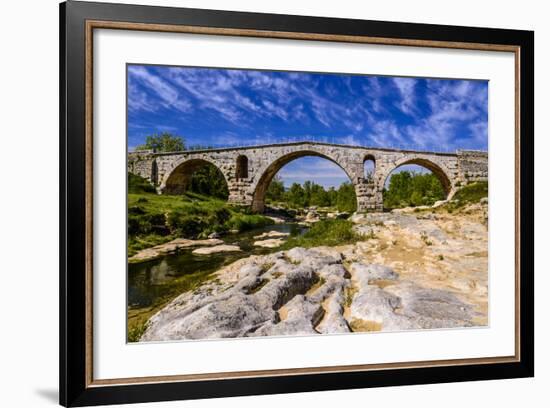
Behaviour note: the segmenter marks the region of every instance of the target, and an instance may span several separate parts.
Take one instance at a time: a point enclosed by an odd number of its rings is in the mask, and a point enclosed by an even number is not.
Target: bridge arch
[[[164,176],[159,188],[162,194],[181,194],[185,192],[189,186],[193,173],[197,170],[206,165],[213,165],[223,176],[226,186],[230,185],[226,176],[220,167],[216,162],[205,157],[199,158],[184,158],[174,163],[172,167]]]
[[[454,177],[448,168],[443,164],[432,159],[420,156],[407,156],[395,162],[391,167],[387,168],[379,179],[379,185],[378,187],[379,191],[383,191],[385,185],[392,172],[398,168],[405,165],[417,165],[425,168],[429,170],[437,177],[441,184],[445,193],[446,199],[450,199],[454,193]]]
[[[265,207],[265,198],[267,190],[272,179],[279,171],[283,167],[287,164],[297,159],[308,156],[321,157],[334,163],[340,167],[346,174],[355,188],[356,186],[351,172],[334,158],[325,153],[314,150],[306,149],[308,150],[300,150],[287,153],[280,156],[264,168],[259,171],[259,175],[256,181],[253,185],[252,211],[257,212],[262,212]]]

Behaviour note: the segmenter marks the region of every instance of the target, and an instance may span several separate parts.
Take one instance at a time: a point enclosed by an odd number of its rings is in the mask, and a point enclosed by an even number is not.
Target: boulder
[[[309,211],[306,216],[305,221],[305,222],[312,223],[320,221],[320,216],[317,212],[311,211]]]
[[[253,245],[255,246],[267,248],[274,248],[278,247],[284,243],[283,239],[277,238],[279,239],[270,239],[255,241]]]
[[[368,285],[374,281],[379,280],[394,280],[398,279],[399,275],[391,268],[386,266],[375,264],[366,264],[358,262],[355,262],[350,265],[350,271],[352,275],[353,279],[357,281],[359,285],[364,286]]]
[[[215,253],[226,252],[232,252],[241,251],[240,247],[235,245],[215,245],[217,246],[199,248],[192,251],[193,254],[202,255],[206,255]]]
[[[343,315],[344,311],[343,305],[344,303],[344,298],[343,289],[338,289],[325,303],[325,314],[322,320],[315,330],[321,333],[325,333],[329,334],[334,333],[345,333],[350,332],[350,328],[346,320]]]
[[[261,234],[254,236],[255,239],[274,238],[278,238],[287,237],[291,234],[287,232],[275,231],[268,231],[270,232],[265,232]]]
[[[128,263],[137,263],[147,261],[158,258],[169,253],[175,252],[179,250],[199,246],[213,246],[223,244],[223,241],[219,239],[213,239],[195,240],[182,238],[178,238],[166,243],[157,245],[153,247],[144,249],[128,259]]]
[[[375,286],[368,285],[361,287],[360,291],[354,295],[350,308],[350,320],[353,324],[353,320],[364,322],[371,322],[381,326],[382,329],[389,330],[397,330],[407,328],[408,324],[407,319],[395,313],[395,310],[401,306],[401,298]]]

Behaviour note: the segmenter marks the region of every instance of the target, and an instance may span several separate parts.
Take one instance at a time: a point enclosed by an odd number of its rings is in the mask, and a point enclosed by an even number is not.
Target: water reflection
[[[142,263],[128,265],[128,307],[137,308],[151,306],[160,300],[179,295],[182,290],[183,281],[182,277],[191,274],[208,274],[239,259],[252,255],[265,254],[276,251],[279,249],[262,248],[253,246],[255,236],[267,231],[289,232],[292,236],[302,234],[308,229],[297,224],[277,224],[243,233],[223,237],[224,243],[237,245],[241,248],[242,252],[212,254],[208,255],[194,255],[191,250],[186,249],[174,254],[169,255],[160,259]]]

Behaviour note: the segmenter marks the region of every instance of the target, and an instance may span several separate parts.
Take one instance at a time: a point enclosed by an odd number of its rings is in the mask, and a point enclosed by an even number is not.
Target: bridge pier
[[[382,192],[372,178],[366,179],[361,178],[354,182],[357,201],[357,212],[361,213],[370,212],[383,212],[383,199]]]
[[[362,194],[357,194],[357,212],[361,213],[370,212],[383,212],[383,200],[381,191],[376,191],[374,189]]]
[[[251,184],[250,180],[243,180],[233,179],[228,182],[228,188],[229,194],[228,199],[228,203],[241,206],[253,207],[253,197],[250,192],[250,188]],[[263,211],[263,206],[261,210]]]

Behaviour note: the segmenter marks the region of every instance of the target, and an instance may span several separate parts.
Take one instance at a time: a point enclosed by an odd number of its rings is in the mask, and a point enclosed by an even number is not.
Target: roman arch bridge
[[[284,165],[295,159],[306,156],[318,156],[334,162],[347,174],[356,191],[358,211],[382,211],[383,207],[382,191],[387,178],[395,168],[408,164],[416,164],[431,170],[440,180],[448,198],[452,197],[458,187],[476,181],[488,180],[488,152],[460,150],[455,153],[449,153],[364,147],[313,142],[296,142],[245,147],[198,150],[164,153],[158,153],[151,151],[137,151],[128,153],[128,171],[150,180],[160,194],[177,194],[185,191],[193,171],[206,163],[212,164],[220,170],[227,182],[229,193],[228,201],[233,204],[251,206],[254,211],[259,212],[263,211],[266,192],[273,177]],[[365,172],[364,162],[373,161],[373,171]]]

